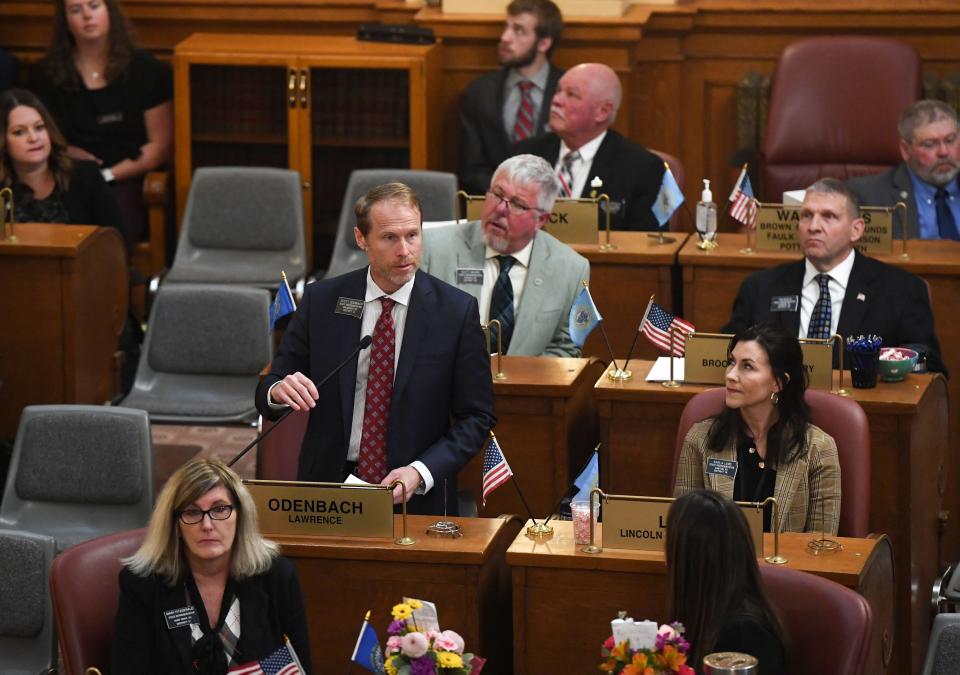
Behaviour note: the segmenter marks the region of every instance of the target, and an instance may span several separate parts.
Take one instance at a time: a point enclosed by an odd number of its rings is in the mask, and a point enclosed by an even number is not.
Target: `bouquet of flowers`
[[[427,629],[417,623],[415,612],[424,607],[420,600],[407,598],[392,608],[393,619],[388,628],[389,636],[386,645],[384,667],[387,675],[478,675],[485,662],[483,658],[464,652],[465,645],[462,637],[454,631]]]
[[[682,624],[676,622],[669,625],[660,625],[652,648],[642,645],[636,649],[632,648],[629,640],[616,643],[613,634],[604,642],[601,649],[601,655],[604,660],[599,666],[599,670],[604,672],[625,675],[657,675],[665,673],[683,675],[695,675],[694,669],[686,664],[686,654],[691,646],[683,636],[684,628]]]

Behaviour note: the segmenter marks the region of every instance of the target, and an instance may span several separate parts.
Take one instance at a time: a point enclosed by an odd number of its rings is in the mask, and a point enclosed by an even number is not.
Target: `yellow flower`
[[[437,663],[440,668],[463,668],[463,662],[461,656],[454,652],[444,652],[442,651],[437,653]]]
[[[407,600],[406,604],[410,606],[414,610],[422,608],[422,602],[416,599],[411,599]]]
[[[412,609],[410,605],[405,603],[396,604],[392,609],[392,615],[394,620],[405,620],[412,616]]]
[[[398,675],[398,669],[395,663],[397,656],[391,656],[384,664],[387,675]]]

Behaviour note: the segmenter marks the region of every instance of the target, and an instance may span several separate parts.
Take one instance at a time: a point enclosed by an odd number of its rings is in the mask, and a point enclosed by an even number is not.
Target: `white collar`
[[[607,129],[600,133],[600,134],[581,146],[578,150],[580,154],[580,158],[584,165],[590,165],[607,133]],[[571,150],[561,138],[561,144],[559,158],[562,159]]]
[[[529,268],[533,244],[536,235],[522,249],[510,254],[502,254],[489,246],[486,246],[485,260],[501,255],[510,255],[520,264],[525,268]]]
[[[370,302],[386,296],[398,303],[405,306],[409,305],[410,298],[416,277],[416,274],[396,291],[391,294],[385,293],[373,280],[369,265],[368,266],[366,280],[366,290],[365,301]]]
[[[851,250],[846,258],[831,269],[825,273],[842,288],[846,289],[855,259],[855,251]],[[805,272],[803,282],[803,287],[814,281],[815,277],[821,273],[813,265],[809,260],[805,258]]]

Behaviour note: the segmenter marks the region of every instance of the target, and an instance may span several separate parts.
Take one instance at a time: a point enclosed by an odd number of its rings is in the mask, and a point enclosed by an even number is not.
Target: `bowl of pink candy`
[[[911,372],[917,361],[918,355],[917,351],[899,347],[888,347],[880,349],[879,362],[879,376],[881,380],[888,382],[898,382],[904,380],[907,374]]]

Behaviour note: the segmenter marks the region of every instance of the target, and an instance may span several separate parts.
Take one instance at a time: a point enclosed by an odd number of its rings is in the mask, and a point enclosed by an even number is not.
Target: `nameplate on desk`
[[[598,244],[598,201],[590,199],[561,199],[556,200],[553,210],[544,229],[562,242],[570,244]],[[471,220],[481,220],[486,203],[484,196],[469,195],[466,199],[466,219]]]
[[[684,358],[684,383],[724,385],[728,359],[727,350],[732,334],[694,333],[686,338]],[[803,365],[808,375],[808,384],[810,388],[830,391],[832,387],[832,343],[800,339],[803,355]]]
[[[789,252],[801,252],[801,247],[798,230],[801,205],[767,204],[760,203],[758,207],[756,223],[756,249],[762,251]],[[860,207],[865,226],[863,234],[854,247],[863,254],[893,253],[893,210],[885,207]]]
[[[244,480],[253,498],[257,509],[260,530],[265,536],[287,535],[302,536],[392,538],[394,519],[392,491],[353,485],[341,487],[329,483],[319,484],[299,482]]]
[[[614,497],[603,503],[602,512],[603,521],[602,540],[602,548],[643,550],[648,551],[664,551],[668,524],[667,515],[672,502],[654,498],[649,501],[642,497],[626,499],[618,499]],[[763,555],[763,510],[750,505],[740,505],[747,520],[758,556]]]

